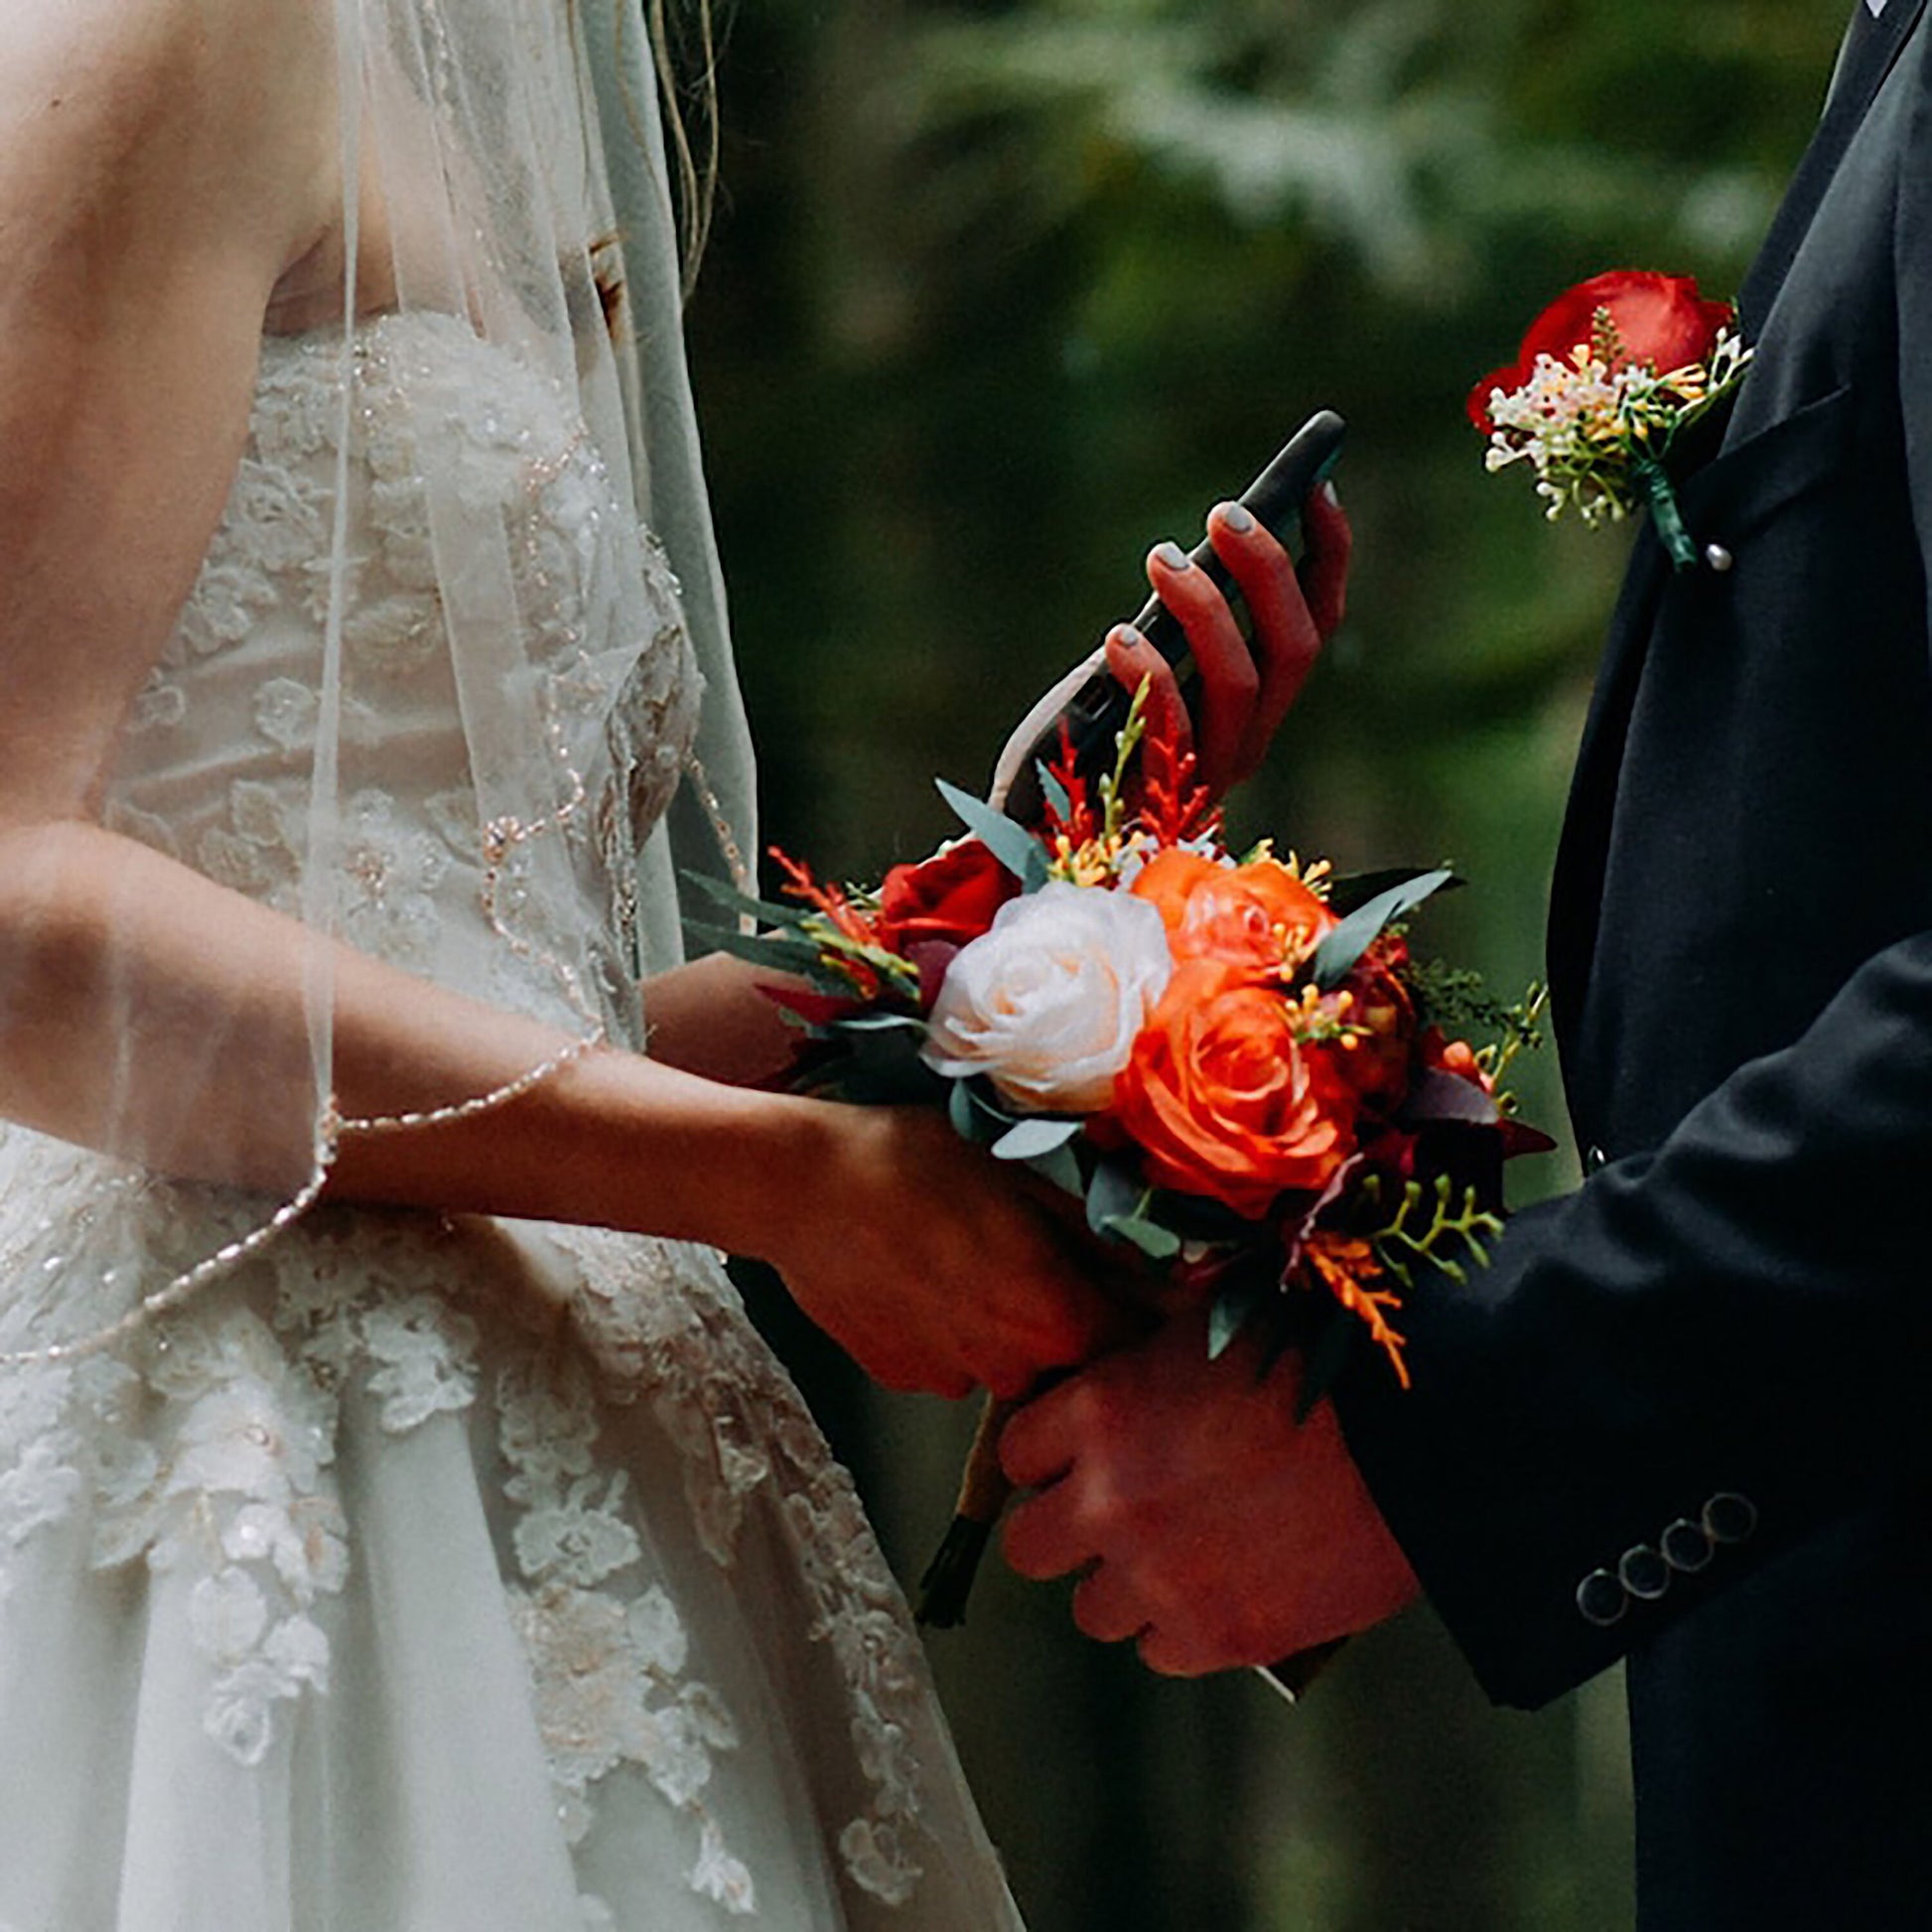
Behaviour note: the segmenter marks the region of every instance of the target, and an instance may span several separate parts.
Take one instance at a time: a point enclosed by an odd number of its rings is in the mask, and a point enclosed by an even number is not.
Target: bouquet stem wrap
[[[953,1521],[920,1581],[916,1614],[920,1626],[953,1629],[964,1622],[967,1603],[988,1544],[1014,1491],[999,1465],[1000,1436],[1021,1404],[988,1397],[962,1473]]]

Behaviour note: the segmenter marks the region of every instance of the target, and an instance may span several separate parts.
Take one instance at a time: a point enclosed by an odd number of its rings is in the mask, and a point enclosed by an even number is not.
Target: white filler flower
[[[965,947],[952,962],[932,1013],[923,1057],[948,1078],[986,1074],[1003,1097],[1019,1111],[1086,1114],[1102,1109],[1173,968],[1164,923],[1155,906],[1126,893],[1055,882],[1002,907],[989,931]]]

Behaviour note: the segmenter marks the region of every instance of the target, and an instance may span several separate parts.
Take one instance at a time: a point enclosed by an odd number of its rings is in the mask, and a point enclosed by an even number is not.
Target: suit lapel
[[[1648,642],[1672,567],[1647,520],[1636,537],[1632,558],[1611,623],[1580,748],[1553,883],[1548,947],[1555,1025],[1560,1046],[1570,1053],[1586,996],[1622,753]],[[1825,112],[1739,296],[1740,315],[1746,339],[1755,341],[1853,139],[1927,4],[1927,0],[1889,0],[1874,20],[1865,0],[1858,0]]]
[[[1572,1091],[1577,1085],[1569,1065],[1593,955],[1602,879],[1606,868],[1621,750],[1628,728],[1644,654],[1639,643],[1649,635],[1670,566],[1668,555],[1647,522],[1640,530],[1612,620],[1580,745],[1552,882],[1547,952],[1554,1029]]]
[[[1889,0],[1876,20],[1861,0],[1848,33],[1826,110],[1740,293],[1739,304],[1746,337],[1755,341],[1852,140],[1908,40],[1927,0]]]

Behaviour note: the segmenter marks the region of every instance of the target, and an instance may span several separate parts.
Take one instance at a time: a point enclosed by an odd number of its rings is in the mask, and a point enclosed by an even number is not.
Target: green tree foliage
[[[1428,941],[1512,990],[1540,971],[1542,909],[1566,778],[1624,543],[1543,523],[1519,478],[1487,479],[1461,398],[1561,286],[1612,264],[1698,273],[1711,294],[1733,291],[1821,102],[1843,17],[1821,0],[740,0],[724,65],[725,194],[691,328],[746,683],[763,754],[768,824],[824,871],[868,878],[948,831],[933,772],[973,785],[1039,685],[1141,602],[1140,556],[1164,535],[1192,541],[1207,506],[1236,489],[1311,407],[1334,405],[1352,424],[1339,481],[1359,535],[1351,619],[1262,776],[1236,801],[1236,828],[1331,855],[1343,869],[1451,858],[1474,886],[1428,914]],[[1302,1932],[1605,1932],[1628,1923],[1627,1821],[1614,1684],[1528,1721],[1488,1713],[1428,1619],[1361,1643],[1292,1718],[1249,1681],[1168,1686],[1071,1634],[1062,1595],[990,1579],[972,1627],[937,1655],[969,1763],[1037,1932],[1283,1927]],[[873,1495],[903,1576],[944,1514],[960,1420],[868,1398],[830,1368],[817,1390]],[[1561,1120],[1552,1067],[1517,1064],[1531,1118]]]

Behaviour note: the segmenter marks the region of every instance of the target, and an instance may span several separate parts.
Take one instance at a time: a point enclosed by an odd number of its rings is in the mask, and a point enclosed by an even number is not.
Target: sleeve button
[[[1758,1512],[1748,1498],[1733,1492],[1719,1492],[1705,1504],[1701,1519],[1704,1530],[1714,1544],[1730,1546],[1744,1543],[1754,1532],[1758,1523]]]
[[[1668,1526],[1660,1540],[1661,1554],[1671,1569],[1685,1575],[1695,1575],[1709,1565],[1714,1553],[1712,1539],[1702,1524],[1681,1518]]]
[[[1617,1575],[1622,1587],[1632,1597],[1642,1601],[1655,1601],[1665,1593],[1669,1587],[1671,1575],[1668,1565],[1657,1551],[1647,1546],[1638,1546],[1626,1552],[1619,1562]]]
[[[1584,1164],[1587,1174],[1594,1174],[1603,1171],[1610,1163],[1610,1158],[1605,1150],[1599,1145],[1592,1144],[1585,1151]]]
[[[1608,1570],[1599,1568],[1586,1577],[1577,1588],[1576,1601],[1579,1611],[1587,1622],[1602,1628],[1613,1626],[1622,1618],[1628,1606],[1628,1595],[1620,1580]]]

